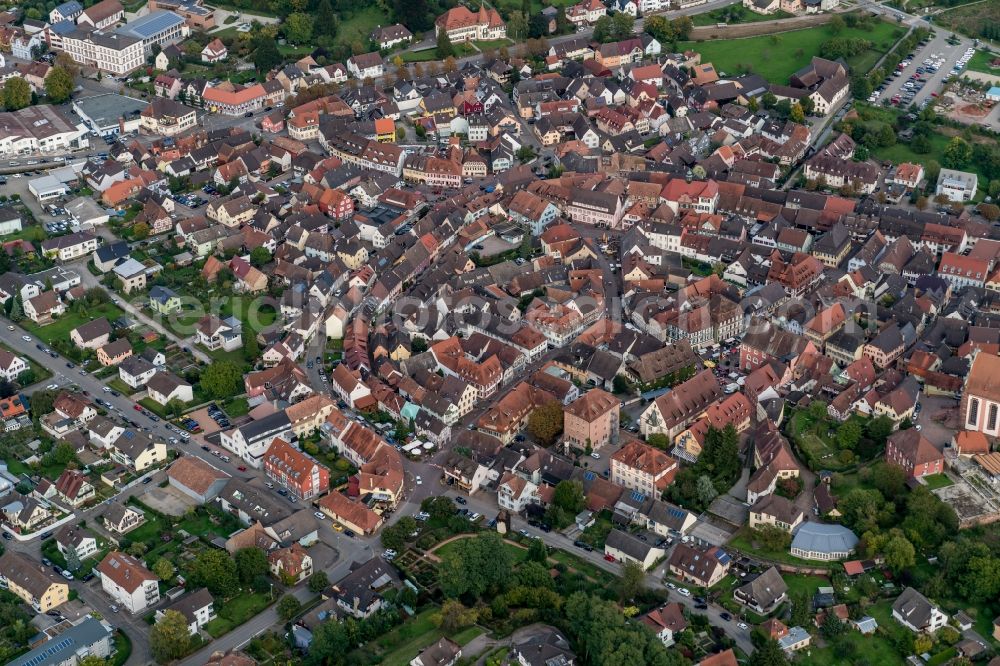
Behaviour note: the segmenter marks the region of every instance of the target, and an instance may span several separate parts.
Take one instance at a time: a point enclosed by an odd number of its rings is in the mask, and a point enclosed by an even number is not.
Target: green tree
[[[74,80],[72,75],[64,67],[56,66],[51,68],[49,73],[45,80],[45,85],[46,93],[52,103],[57,104],[63,103],[69,100],[72,94],[74,86]]]
[[[458,600],[448,599],[442,605],[440,611],[433,616],[434,623],[443,630],[447,632],[454,632],[458,630],[475,624],[478,618],[478,612],[474,609],[468,608]]]
[[[624,602],[633,599],[643,591],[645,583],[645,572],[639,563],[632,561],[626,561],[622,566],[618,585],[619,599]]]
[[[703,474],[697,477],[696,490],[699,501],[706,506],[712,502],[718,494],[713,483],[711,478],[707,474]]]
[[[528,560],[531,562],[544,564],[548,558],[548,551],[547,547],[543,541],[539,539],[532,539],[528,549]]]
[[[15,111],[26,107],[31,104],[31,89],[27,81],[22,78],[16,77],[7,80],[4,84],[2,92],[2,99],[4,108],[8,111]]]
[[[811,420],[816,421],[823,421],[827,416],[827,404],[821,400],[813,400],[808,407],[808,415]]]
[[[380,538],[382,545],[386,548],[400,552],[406,547],[406,543],[410,535],[418,530],[418,525],[416,520],[409,516],[405,516],[398,521],[383,530]]]
[[[64,466],[75,459],[75,450],[72,445],[64,441],[60,441],[46,454],[45,458],[46,464],[56,466]]]
[[[268,572],[269,566],[266,554],[260,548],[254,547],[248,547],[237,550],[233,557],[235,564],[237,575],[241,583],[245,585],[250,584],[256,576],[264,575]]]
[[[163,557],[161,557],[153,564],[152,571],[161,581],[169,581],[174,576],[175,568],[171,561]]]
[[[250,254],[250,261],[253,266],[260,268],[272,261],[272,253],[265,247],[261,246],[253,249]]]
[[[656,39],[663,44],[671,43],[676,41],[677,37],[672,24],[667,18],[661,15],[651,15],[644,18],[644,31]]]
[[[509,35],[512,39],[517,40],[523,39],[527,36],[529,27],[528,15],[520,11],[513,11],[507,21],[507,27]]]
[[[223,551],[213,549],[200,552],[190,564],[189,569],[188,582],[193,587],[207,587],[213,595],[225,598],[231,597],[239,591],[239,580],[236,563]]]
[[[316,571],[308,578],[307,586],[310,592],[319,593],[323,591],[329,584],[329,578],[325,571]]]
[[[454,503],[450,498],[442,496],[426,497],[421,503],[421,510],[429,514],[430,519],[438,522],[445,521],[456,513],[457,510]]]
[[[898,497],[902,496],[906,488],[906,474],[901,467],[880,462],[873,466],[871,475],[872,483],[875,487],[883,496],[886,500],[893,501]]]
[[[275,40],[267,37],[261,37],[256,40],[252,55],[252,61],[259,75],[263,75],[269,72],[284,61],[277,47]]]
[[[915,559],[915,549],[908,539],[900,533],[890,538],[882,550],[886,563],[893,572],[897,574],[901,572],[909,569],[914,565]]]
[[[862,436],[862,425],[854,418],[848,420],[838,428],[836,436],[838,446],[842,449],[852,450],[856,447]]]
[[[71,547],[67,549],[65,556],[66,567],[69,571],[74,572],[79,570],[81,566],[81,562],[75,548]]]
[[[564,480],[558,483],[554,490],[553,499],[553,503],[565,511],[574,516],[584,509],[585,503],[585,497],[582,484],[577,481]]]
[[[960,137],[953,137],[946,147],[943,154],[942,159],[944,166],[953,169],[960,169],[967,165],[972,158],[972,149],[968,142]]]
[[[232,361],[218,360],[212,362],[202,373],[200,379],[201,388],[211,397],[217,399],[230,397],[241,392],[243,381],[243,368]]]
[[[843,634],[846,630],[844,623],[832,612],[827,612],[824,617],[820,630],[824,638],[831,640]]]
[[[190,642],[191,638],[187,620],[180,612],[169,609],[163,612],[163,616],[149,631],[150,646],[155,660],[159,663],[164,664],[185,656],[190,648]]]
[[[455,50],[447,31],[442,30],[438,32],[437,38],[435,55],[439,61],[455,55]]]
[[[279,618],[286,622],[290,621],[298,614],[301,609],[301,604],[297,598],[290,594],[285,594],[278,601],[276,608]]]
[[[791,121],[798,123],[803,123],[805,120],[805,114],[801,105],[797,102],[791,106],[790,111],[789,117]]]
[[[247,331],[245,335],[242,336],[243,342],[243,353],[246,361],[252,363],[256,360],[260,353],[259,345],[256,336],[251,331]]]
[[[913,152],[919,154],[927,154],[931,152],[932,146],[928,137],[922,133],[914,136],[910,143],[910,147]]]
[[[53,411],[54,407],[54,402],[58,395],[58,391],[47,390],[38,391],[32,394],[30,404],[32,414],[36,417],[40,417]]]
[[[628,14],[623,12],[618,12],[611,16],[612,26],[612,33],[617,40],[627,39],[633,35],[634,29],[635,18]]]
[[[869,437],[873,440],[881,444],[892,432],[894,425],[891,419],[884,415],[875,418],[868,421],[867,426],[867,432]]]
[[[784,652],[774,639],[768,638],[760,645],[756,646],[755,650],[750,657],[748,662],[749,666],[786,666],[789,662]]]
[[[563,430],[563,405],[558,401],[552,401],[535,409],[530,415],[527,428],[528,432],[540,443],[547,447],[554,443]]]
[[[505,548],[499,535],[494,532],[485,532],[476,536],[455,542],[457,547],[445,556],[438,568],[438,579],[441,591],[446,598],[455,598],[466,595],[475,598],[480,598],[487,594],[502,591],[509,582],[513,569],[513,562],[509,551]]]
[[[307,14],[302,12],[295,12],[288,15],[284,21],[284,29],[286,38],[296,44],[307,44],[313,36],[313,18]]]

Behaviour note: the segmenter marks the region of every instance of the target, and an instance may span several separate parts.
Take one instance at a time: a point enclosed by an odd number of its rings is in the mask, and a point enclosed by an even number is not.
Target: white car
[[[326,515],[321,512],[317,511],[313,513],[315,517],[320,520],[325,520]]]
[[[393,560],[397,554],[395,550],[388,549],[383,552],[383,558],[387,560]]]
[[[32,340],[31,336],[25,335],[21,337],[23,338],[22,339],[27,342],[31,342]]]
[[[691,596],[691,592],[686,588],[678,588],[677,590],[679,594],[680,594],[685,597],[689,597]]]
[[[58,384],[53,383],[46,386],[46,389],[50,390],[54,390],[59,388]]]
[[[111,388],[107,386],[102,387],[102,389],[105,393],[109,393],[111,392]]]
[[[668,582],[666,586],[670,589],[677,589],[676,585],[672,582]]]
[[[594,459],[598,459],[598,461],[601,457],[600,454],[596,452],[593,452],[589,455]]]
[[[418,475],[415,477],[416,485],[422,485],[422,479],[420,475]]]
[[[738,629],[739,628],[742,630],[746,630],[748,629],[748,625],[746,623],[742,622],[741,621],[738,625]]]

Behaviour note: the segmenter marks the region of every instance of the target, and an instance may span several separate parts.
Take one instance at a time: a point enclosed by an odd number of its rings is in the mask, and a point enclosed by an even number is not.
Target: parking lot
[[[955,40],[950,44],[944,31],[940,31],[922,46],[918,46],[912,54],[912,59],[904,60],[900,69],[890,75],[869,99],[870,102],[888,103],[903,107],[915,104],[919,106],[927,104],[940,93],[947,78],[956,72],[952,69],[961,62],[962,70],[970,55],[967,50],[972,48],[967,40]]]

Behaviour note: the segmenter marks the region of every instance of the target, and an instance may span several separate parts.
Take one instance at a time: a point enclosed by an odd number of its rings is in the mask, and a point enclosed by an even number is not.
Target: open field
[[[1000,3],[990,0],[967,4],[934,15],[934,24],[959,32],[971,37],[984,37],[988,28],[994,28],[1000,24]]]
[[[1000,59],[1000,55],[995,54],[986,51],[978,50],[968,63],[966,68],[967,70],[1000,76],[1000,67],[994,68],[989,65],[995,59]]]
[[[342,18],[335,39],[335,43],[349,45],[353,43],[366,44],[371,31],[379,25],[387,25],[393,23],[381,5],[374,3],[358,3],[359,10],[348,16]]]
[[[730,40],[716,40],[709,42],[685,42],[678,45],[678,50],[691,49],[701,53],[703,63],[712,63],[718,72],[733,76],[745,70],[759,74],[769,81],[783,84],[787,82],[791,74],[808,64],[813,56],[818,56],[823,42],[834,37],[866,39],[872,43],[871,48],[849,59],[848,64],[854,69],[867,70],[896,42],[895,33],[901,28],[885,22],[876,22],[870,30],[859,28],[846,28],[835,36],[829,25],[765,36]]]

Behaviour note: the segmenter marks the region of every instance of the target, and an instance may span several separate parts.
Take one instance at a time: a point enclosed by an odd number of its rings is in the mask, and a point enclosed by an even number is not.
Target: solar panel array
[[[75,640],[71,638],[67,638],[59,641],[53,645],[46,648],[28,661],[22,666],[36,666],[46,661],[52,656],[75,644]]]

